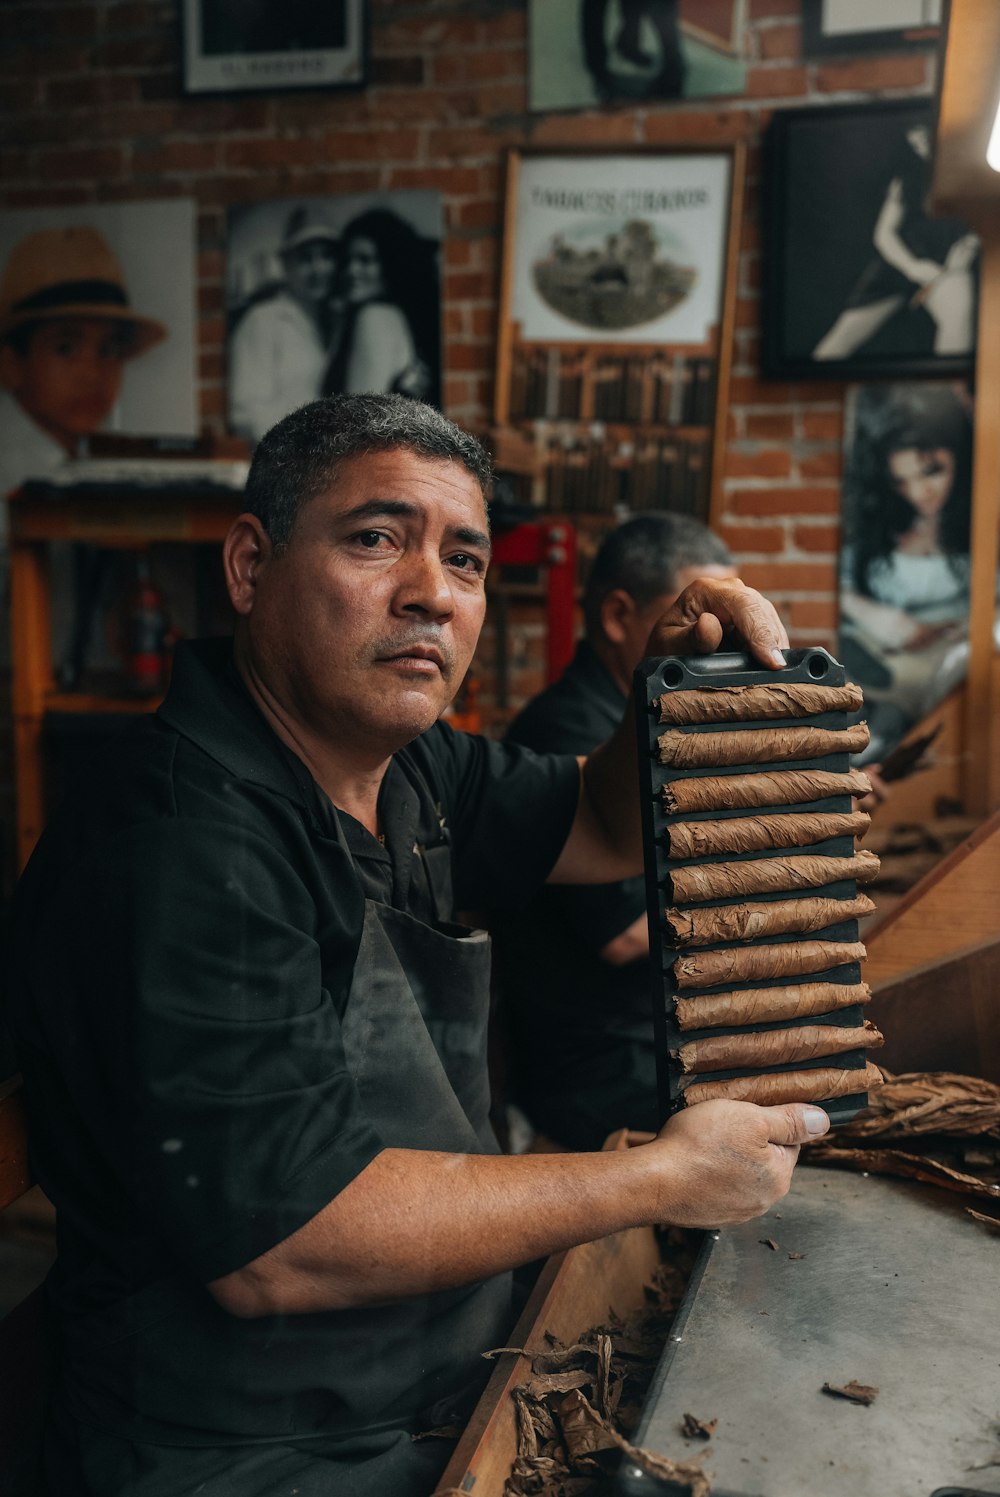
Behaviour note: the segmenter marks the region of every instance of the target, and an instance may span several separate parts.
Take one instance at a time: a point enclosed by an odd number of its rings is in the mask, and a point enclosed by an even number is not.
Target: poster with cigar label
[[[878,858],[857,846],[870,820],[856,805],[870,785],[850,759],[868,744],[860,689],[847,683],[844,668],[824,649],[787,650],[785,670],[767,671],[747,656],[730,654],[642,661],[635,674],[653,1010],[662,1115],[713,1096],[766,1103],[815,1101],[842,1123],[867,1104],[867,1089],[882,1078],[869,1056],[884,1040],[864,1014],[871,994],[860,973],[865,954],[857,922],[875,909],[863,887],[878,871]]]

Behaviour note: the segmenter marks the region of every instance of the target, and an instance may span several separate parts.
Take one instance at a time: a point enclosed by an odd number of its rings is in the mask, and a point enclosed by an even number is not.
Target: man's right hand
[[[671,1117],[649,1149],[670,1148],[669,1164],[664,1173],[664,1205],[661,1220],[676,1225],[709,1228],[737,1224],[763,1214],[788,1191],[800,1144],[823,1135],[829,1128],[829,1118],[821,1108],[797,1103],[764,1107],[742,1102],[713,1099],[684,1109]]]

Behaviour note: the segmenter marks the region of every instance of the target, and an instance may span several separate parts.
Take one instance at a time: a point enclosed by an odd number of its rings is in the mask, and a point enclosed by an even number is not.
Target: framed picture
[[[442,198],[435,190],[409,190],[270,200],[232,207],[228,216],[226,287],[229,425],[232,431],[254,443],[288,412],[326,393],[397,392],[439,405],[441,396],[440,247],[443,231]]]
[[[861,378],[872,375],[956,374],[969,370],[974,359],[979,240],[959,220],[929,216],[924,206],[930,180],[933,119],[929,103],[911,102],[787,111],[776,114],[768,133],[765,168],[765,254],[763,366],[768,375]]]
[[[849,391],[845,439],[838,656],[862,688],[872,741],[865,756],[876,763],[967,674],[970,573],[970,527],[973,447],[973,396],[966,382],[918,381],[859,385]]]
[[[802,49],[804,57],[823,57],[833,54],[886,51],[934,46],[939,39],[944,0],[802,0]]]
[[[727,381],[739,217],[732,206],[742,193],[743,149],[593,154],[509,153],[495,406],[497,426],[525,426],[543,451],[544,489],[534,500],[559,510],[680,509],[708,518],[717,431],[716,411]]]
[[[743,53],[747,0],[656,0],[655,4],[628,0],[529,0],[529,108],[547,111],[615,103],[741,94],[745,87],[746,65]]]
[[[365,82],[365,0],[280,0],[181,0],[183,87],[188,94],[321,88],[356,87]]]

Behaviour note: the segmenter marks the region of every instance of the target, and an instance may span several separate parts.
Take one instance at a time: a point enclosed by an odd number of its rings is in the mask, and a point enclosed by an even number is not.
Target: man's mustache
[[[405,627],[392,634],[379,637],[372,644],[372,659],[384,659],[406,654],[414,650],[425,650],[433,652],[439,660],[442,674],[447,679],[453,674],[455,666],[455,653],[453,647],[445,638],[439,626],[425,624]]]

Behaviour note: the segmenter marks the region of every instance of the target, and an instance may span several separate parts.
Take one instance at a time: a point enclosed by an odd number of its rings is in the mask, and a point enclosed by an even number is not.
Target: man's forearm
[[[462,1155],[385,1149],[337,1196],[297,1232],[243,1268],[208,1286],[225,1310],[242,1317],[342,1309],[385,1302],[476,1282],[538,1257],[636,1225],[663,1222],[697,1226],[726,1225],[761,1213],[787,1191],[798,1143],[809,1136],[805,1115],[810,1112],[819,1131],[827,1127],[824,1113],[803,1107],[760,1108],[720,1101],[688,1110],[673,1118],[656,1141],[616,1153],[509,1156]]]

